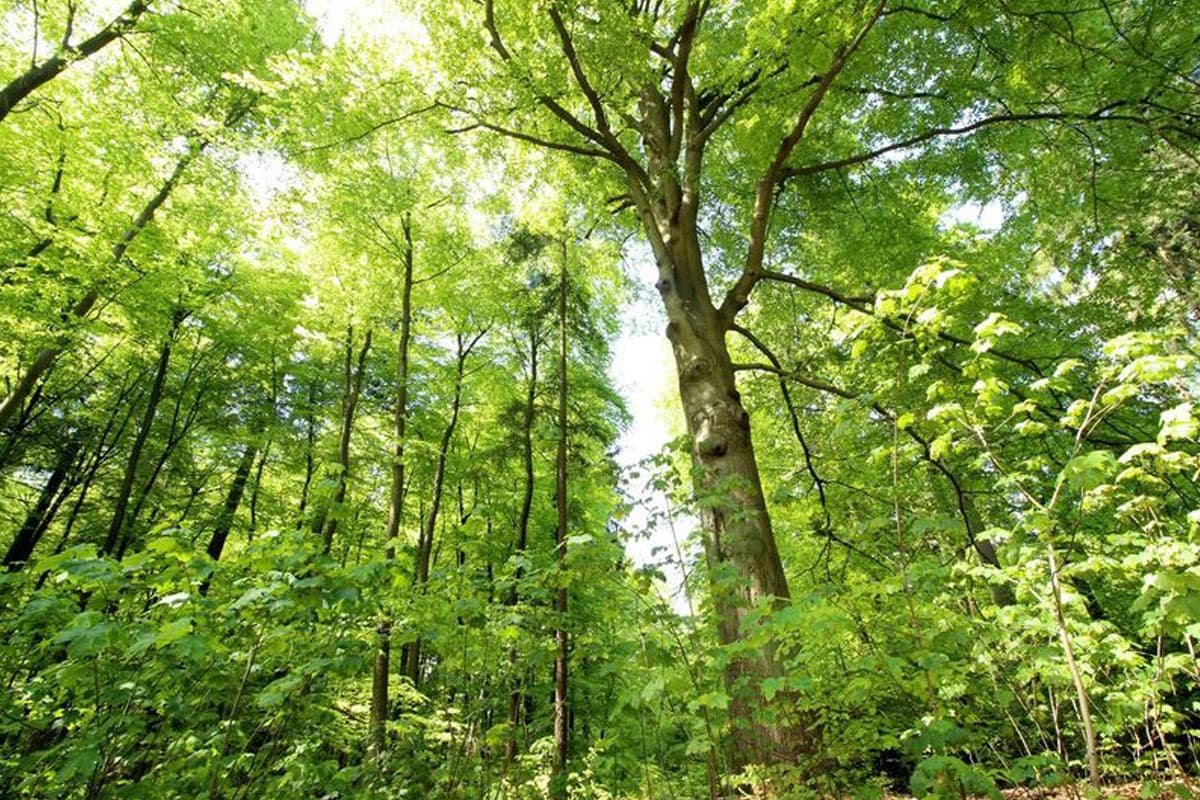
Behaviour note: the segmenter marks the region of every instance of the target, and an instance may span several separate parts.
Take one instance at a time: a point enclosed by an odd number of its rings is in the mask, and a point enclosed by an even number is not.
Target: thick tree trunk
[[[768,515],[752,442],[748,415],[742,405],[721,327],[704,313],[671,321],[668,334],[672,342],[682,403],[692,441],[693,473],[720,641],[724,645],[734,644],[745,636],[744,621],[749,611],[763,604],[773,607],[790,595]],[[783,674],[772,645],[768,644],[759,651],[731,659],[725,674],[726,688],[731,697],[732,755],[735,766],[783,761],[803,747],[788,726],[753,721],[761,701],[760,687],[763,680]]]
[[[719,639],[724,646],[745,638],[744,622],[751,609],[764,604],[774,608],[789,598],[789,590],[766,507],[751,436],[749,419],[739,393],[725,336],[734,321],[715,307],[710,297],[699,244],[695,190],[686,191],[669,180],[662,190],[670,203],[653,203],[634,182],[630,183],[659,267],[658,289],[668,318],[667,336],[671,344],[687,428],[692,440],[693,474]],[[731,760],[736,770],[751,763],[783,763],[806,748],[805,734],[784,721],[765,722],[754,718],[763,704],[761,681],[783,674],[773,644],[759,650],[730,659],[725,671],[726,688],[731,698]]]
[[[128,505],[137,476],[142,453],[149,436],[161,400],[170,362],[172,342],[184,315],[181,310],[173,314],[171,327],[162,346],[157,367],[142,419],[127,459],[122,479],[114,504],[113,514],[102,552],[111,555],[122,539],[125,528]]]
[[[329,508],[324,516],[321,528],[324,554],[330,554],[339,518],[346,499],[350,462],[350,445],[356,409],[360,396],[365,373],[365,366],[372,339],[372,330],[367,331],[358,357],[357,366],[353,366],[353,328],[348,326],[341,425],[338,452],[339,472],[335,493]]]
[[[410,216],[405,214],[402,224],[405,245],[401,294],[401,314],[399,336],[397,346],[397,381],[393,420],[392,473],[386,534],[387,541],[385,559],[390,564],[394,561],[396,552],[395,543],[399,536],[402,523],[405,486],[405,452],[410,338],[411,334],[411,300],[413,281],[413,242]],[[373,672],[371,715],[370,720],[372,743],[376,756],[382,755],[386,747],[386,723],[389,707],[389,682],[392,622],[385,608],[377,627],[378,647]]]
[[[558,325],[559,329],[557,413],[558,435],[556,458],[556,490],[555,495],[556,517],[555,545],[557,572],[557,585],[555,595],[555,633],[556,655],[554,669],[554,707],[553,726],[555,749],[552,776],[552,789],[556,798],[563,800],[567,797],[566,770],[569,751],[568,665],[569,645],[567,627],[568,595],[566,568],[568,512],[567,481],[567,427],[568,395],[567,358],[568,350],[567,327],[567,240],[565,231],[561,244],[561,270],[558,303]]]
[[[150,3],[143,0],[134,0],[119,16],[95,34],[78,45],[64,44],[63,50],[52,57],[31,68],[0,89],[0,122],[8,115],[16,105],[37,89],[50,81],[68,67],[71,63],[91,56],[132,29],[142,14],[149,9]]]
[[[764,604],[773,607],[789,599],[788,586],[768,515],[751,438],[749,417],[741,401],[725,337],[740,306],[719,309],[711,298],[699,238],[700,185],[704,143],[697,120],[688,115],[685,131],[671,109],[680,107],[651,86],[643,91],[640,126],[647,160],[645,170],[633,163],[625,164],[631,200],[639,215],[658,267],[657,287],[669,322],[666,334],[672,346],[682,405],[692,443],[694,491],[698,499],[705,551],[720,643],[733,644],[745,637],[744,621],[751,609]],[[736,770],[750,763],[783,763],[807,747],[796,727],[778,719],[768,723],[754,718],[763,703],[761,681],[783,673],[771,643],[760,650],[731,659],[725,670],[725,685],[731,697],[731,760]],[[752,237],[751,248],[762,244]]]
[[[51,473],[43,487],[35,505],[28,513],[23,524],[5,555],[3,564],[11,571],[20,570],[29,559],[38,543],[47,526],[47,518],[63,484],[75,460],[76,452],[74,443],[70,442],[61,450]]]

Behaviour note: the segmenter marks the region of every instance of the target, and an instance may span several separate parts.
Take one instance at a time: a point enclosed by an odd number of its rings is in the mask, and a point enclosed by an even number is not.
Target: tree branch
[[[785,378],[781,374],[778,382],[782,398],[788,410],[792,429],[802,450],[806,467],[817,493],[824,516],[824,527],[828,530],[831,526],[831,516],[829,511],[824,481],[816,469],[814,455],[802,431],[798,414]],[[773,367],[782,371],[782,364],[770,349],[755,335],[747,329],[734,324],[731,329],[746,339],[767,358]]]
[[[769,219],[773,208],[778,184],[787,162],[835,80],[859,48],[884,11],[886,0],[880,0],[867,21],[849,43],[841,45],[836,49],[829,68],[822,76],[806,102],[789,134],[782,140],[771,163],[757,185],[753,214],[749,235],[750,244],[742,274],[721,303],[720,315],[730,325],[739,311],[747,304],[750,292],[760,279],[764,256]]]
[[[1126,105],[1124,100],[1089,113],[1067,112],[1037,112],[1017,114],[1006,113],[989,116],[970,124],[954,127],[935,127],[909,138],[867,151],[840,159],[784,169],[779,176],[778,185],[783,184],[795,177],[843,168],[867,162],[891,152],[907,149],[939,137],[963,135],[994,125],[1005,123],[1051,121],[1055,122],[1072,121],[1123,121],[1150,127],[1148,119],[1134,115],[1117,115],[1109,113],[1114,108]]]

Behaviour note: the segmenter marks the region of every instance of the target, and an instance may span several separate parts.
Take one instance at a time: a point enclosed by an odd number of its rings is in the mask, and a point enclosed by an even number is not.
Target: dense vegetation
[[[0,548],[0,796],[18,798],[603,798],[995,796],[1004,788],[1140,782],[1145,797],[1200,773],[1200,362],[1200,41],[1195,0],[847,0],[458,0],[304,4],[291,0],[0,0]],[[660,307],[676,370],[645,383],[671,386],[674,438],[661,452],[630,466],[617,449],[629,416],[614,383],[613,346],[629,331],[632,302]]]

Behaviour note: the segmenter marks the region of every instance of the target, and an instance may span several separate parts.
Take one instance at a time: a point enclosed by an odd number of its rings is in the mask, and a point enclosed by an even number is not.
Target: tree
[[[765,7],[701,2],[602,4],[572,10],[552,2],[532,9],[486,0],[477,11],[464,11],[450,24],[430,19],[446,52],[463,59],[463,42],[488,41],[492,59],[474,50],[470,95],[446,87],[440,103],[461,120],[459,130],[481,129],[603,165],[617,205],[634,209],[654,258],[687,422],[721,643],[735,647],[747,636],[746,616],[764,605],[777,608],[790,594],[763,493],[749,427],[726,338],[758,285],[804,280],[772,268],[771,233],[787,230],[777,214],[784,191],[882,158],[933,149],[941,140],[1007,125],[1124,126],[1151,142],[1160,113],[1142,99],[1176,91],[1176,70],[1159,62],[1127,69],[1111,64],[1081,80],[1063,99],[1056,95],[1058,30],[1044,30],[1035,17],[999,8],[943,15],[886,2]],[[754,723],[752,710],[764,681],[783,676],[771,642],[753,652],[737,651],[726,671],[736,723],[732,748],[739,763],[786,761],[819,734],[812,721]],[[935,50],[974,53],[922,83],[915,65]],[[1009,52],[1019,46],[1042,56],[1019,87],[1007,82]],[[1088,42],[1103,41],[1111,29],[1096,12],[1089,12]],[[1170,64],[1186,43],[1166,42],[1161,57]],[[837,121],[856,117],[854,130]]]

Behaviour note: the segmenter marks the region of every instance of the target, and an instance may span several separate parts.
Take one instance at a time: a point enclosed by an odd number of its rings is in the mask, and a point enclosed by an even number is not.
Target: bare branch
[[[779,385],[781,396],[788,410],[791,426],[803,453],[806,468],[817,492],[824,516],[825,528],[831,527],[831,519],[825,489],[825,482],[816,469],[815,458],[800,425],[799,414],[793,401],[786,379],[780,374]],[[745,338],[768,359],[772,366],[782,371],[782,365],[777,356],[752,332],[740,326],[735,325],[730,328]]]
[[[449,133],[456,134],[463,133],[482,128],[515,139],[544,148],[590,157],[602,158],[612,160],[612,156],[608,151],[559,142],[543,138],[487,122],[477,121],[471,124],[457,128],[448,129]]]

